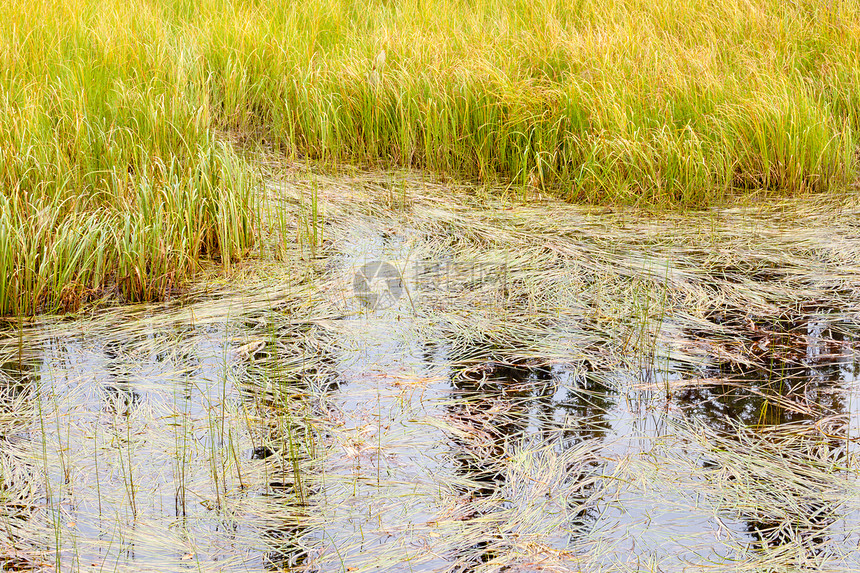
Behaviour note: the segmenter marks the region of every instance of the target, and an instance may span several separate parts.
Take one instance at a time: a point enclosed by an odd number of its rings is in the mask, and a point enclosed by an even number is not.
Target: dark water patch
[[[720,475],[722,489],[748,496],[747,510],[735,509],[729,512],[743,519],[753,549],[778,555],[782,566],[804,567],[857,566],[857,562],[845,559],[858,535],[848,524],[858,519],[857,501],[844,481],[853,475],[850,437],[851,400],[860,366],[850,325],[841,325],[822,314],[782,320],[765,325],[750,321],[747,348],[752,360],[745,364],[725,363],[705,369],[699,383],[683,387],[674,392],[673,398],[687,418],[717,434],[719,443],[711,457],[706,453],[702,463],[705,476]],[[737,458],[725,452],[738,452]]]

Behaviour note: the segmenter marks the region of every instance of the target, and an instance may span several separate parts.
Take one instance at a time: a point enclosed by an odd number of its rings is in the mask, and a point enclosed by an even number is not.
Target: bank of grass
[[[215,257],[227,264],[242,254],[254,240],[255,192],[249,169],[217,133],[329,163],[400,164],[464,176],[541,186],[569,200],[686,207],[718,203],[739,192],[793,194],[838,189],[856,178],[860,134],[860,4],[849,0],[690,0],[560,1],[456,0],[316,0],[309,2],[151,0],[131,3],[114,0],[13,0],[0,8],[0,183],[4,191],[0,209],[0,314],[66,309],[113,290],[132,300],[160,298],[191,275],[201,258]]]
[[[174,41],[157,30],[164,22],[140,9],[126,9],[119,3],[53,3],[27,0],[0,7],[2,22],[0,94],[0,299],[0,316],[72,310],[89,301],[109,297],[130,301],[161,300],[180,289],[207,259],[227,267],[252,246],[257,209],[255,179],[231,148],[216,137],[198,93],[201,82],[189,77]]]
[[[280,143],[284,148],[331,161],[389,162],[549,188],[570,200],[696,206],[721,201],[731,193],[750,191],[789,194],[833,189],[856,176],[860,98],[860,67],[855,63],[860,44],[860,3],[843,1],[711,0],[532,1],[510,0],[377,2],[357,0],[334,0],[296,4],[207,2],[202,16],[185,14],[197,31],[198,48],[212,83],[212,100],[220,126]]]

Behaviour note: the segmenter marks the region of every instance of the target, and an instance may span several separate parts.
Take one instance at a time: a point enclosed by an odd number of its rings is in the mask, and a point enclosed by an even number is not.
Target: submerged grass
[[[745,206],[690,215],[677,213],[651,217],[635,209],[574,206],[551,200],[538,202],[504,199],[504,189],[465,189],[406,171],[345,177],[291,175],[280,189],[288,196],[317,195],[326,213],[327,237],[342,237],[322,249],[323,257],[336,248],[371,256],[361,251],[378,242],[400,246],[410,254],[402,259],[386,254],[385,259],[412,274],[421,259],[436,264],[439,275],[432,281],[405,274],[409,295],[402,300],[405,306],[421,298],[427,318],[446,327],[445,339],[454,347],[521,348],[520,359],[529,359],[534,347],[542,358],[579,356],[600,365],[652,366],[655,360],[690,363],[714,359],[740,363],[762,359],[763,350],[817,314],[846,328],[858,317],[858,245],[853,228],[860,208],[853,194]],[[391,188],[403,189],[405,207],[392,209],[385,190]],[[330,305],[352,275],[321,285],[321,291],[332,290]],[[803,337],[795,332],[792,344]]]
[[[299,172],[267,186],[266,259],[236,266],[236,278],[185,303],[114,308],[73,321],[53,318],[0,333],[0,378],[7,391],[0,403],[0,548],[6,568],[85,568],[89,562],[113,571],[165,571],[191,566],[201,571],[334,570],[533,571],[724,571],[857,570],[858,496],[853,395],[857,392],[858,242],[856,197],[664,217],[648,217],[640,211],[505,200],[502,189],[461,189],[404,171],[336,179]],[[353,294],[355,266],[380,257],[402,268],[411,293],[390,308],[368,313]],[[415,286],[415,263],[451,263],[436,285]],[[467,272],[469,264],[505,268],[505,281]]]

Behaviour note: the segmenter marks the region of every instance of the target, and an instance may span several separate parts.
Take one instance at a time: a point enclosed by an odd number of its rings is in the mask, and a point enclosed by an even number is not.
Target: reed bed
[[[857,177],[858,77],[853,55],[860,41],[856,2],[817,2],[735,1],[686,3],[683,9],[668,1],[571,2],[506,0],[406,2],[334,1],[293,6],[213,2],[191,16],[220,113],[213,114],[228,129],[278,145],[289,153],[336,164],[341,161],[421,167],[447,174],[510,182],[526,187],[548,189],[572,201],[653,205],[703,205],[721,201],[739,190],[783,195],[838,188]]]
[[[0,316],[72,310],[86,302],[110,296],[129,302],[166,299],[187,282],[207,259],[227,267],[246,254],[254,239],[257,183],[230,147],[216,138],[189,73],[188,63],[161,32],[157,19],[142,20],[146,7],[132,8],[140,17],[134,17],[118,4],[79,2],[60,6],[52,2],[12,2],[0,8],[3,25],[0,57],[4,71],[0,84],[0,187]]]

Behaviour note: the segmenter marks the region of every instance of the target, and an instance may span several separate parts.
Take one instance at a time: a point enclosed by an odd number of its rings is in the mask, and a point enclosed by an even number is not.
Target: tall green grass
[[[223,139],[236,138],[279,148],[289,154],[329,162],[415,166],[470,177],[538,185],[574,201],[700,206],[723,201],[739,192],[790,194],[838,189],[857,176],[860,135],[860,4],[852,0],[609,0],[315,0],[311,2],[275,2],[259,0],[71,0],[13,0],[0,7],[0,220],[0,314],[62,309],[113,290],[132,300],[159,298],[189,277],[202,257],[216,257],[227,264],[251,245],[256,210],[252,176]]]
[[[252,241],[256,210],[253,180],[230,148],[217,140],[212,130],[202,68],[193,64],[182,50],[181,35],[172,38],[163,21],[147,8],[97,2],[59,3],[26,0],[1,7],[0,76],[0,254],[0,316],[72,309],[89,300],[115,294],[129,301],[162,299],[193,275],[202,258],[214,258],[226,265],[246,252]]]
[[[394,163],[547,187],[572,200],[650,204],[703,205],[722,200],[740,190],[785,194],[833,189],[856,177],[860,118],[860,3],[838,0],[696,0],[680,3],[675,0],[407,0],[403,1],[329,0],[306,3],[205,2],[204,16],[191,15],[213,86],[219,125],[280,143],[284,148],[325,160]],[[375,70],[376,55],[386,52],[385,66]]]

